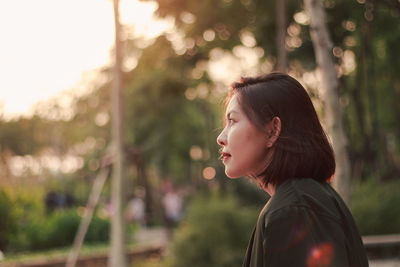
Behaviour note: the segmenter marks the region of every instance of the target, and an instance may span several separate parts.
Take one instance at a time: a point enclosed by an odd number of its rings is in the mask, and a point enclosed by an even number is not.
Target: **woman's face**
[[[247,175],[254,175],[260,173],[265,168],[268,157],[268,150],[267,143],[269,142],[267,134],[258,129],[246,116],[238,102],[237,95],[236,93],[231,99],[226,110],[226,126],[220,134],[217,139],[218,144],[222,146],[222,159],[225,166],[225,172],[228,177],[232,178],[236,178]]]

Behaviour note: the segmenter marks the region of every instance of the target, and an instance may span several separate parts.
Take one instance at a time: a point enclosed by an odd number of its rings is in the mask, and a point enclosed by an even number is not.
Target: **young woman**
[[[350,212],[341,198],[329,184],[335,170],[335,162],[333,150],[319,121],[316,112],[306,91],[298,81],[288,75],[280,73],[272,73],[253,78],[244,78],[238,83],[233,84],[226,100],[225,128],[218,137],[217,141],[221,147],[221,153],[226,175],[231,178],[246,176],[256,181],[271,197],[261,212],[249,243],[243,266],[259,267],[268,266],[296,267],[337,266],[369,266],[362,241]]]

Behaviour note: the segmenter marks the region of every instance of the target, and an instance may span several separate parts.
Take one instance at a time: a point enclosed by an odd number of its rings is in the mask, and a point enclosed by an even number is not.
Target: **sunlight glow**
[[[112,1],[106,0],[40,0],[34,1],[26,0],[0,1],[0,34],[1,38],[0,49],[0,113],[9,118],[21,114],[28,115],[32,114],[32,105],[56,95],[62,91],[73,88],[79,94],[88,89],[82,75],[111,63],[110,52],[114,42],[114,25]],[[172,20],[165,21],[154,17],[153,13],[158,5],[153,1],[121,0],[120,7],[121,22],[125,25],[126,33],[138,37],[153,38],[172,26]],[[131,59],[126,62],[127,68],[131,69],[136,66],[135,60]]]
[[[30,155],[20,156],[13,156],[10,160],[9,165],[12,175],[17,176],[21,176],[25,174],[40,175],[44,172],[49,171],[53,173],[73,173],[84,167],[84,160],[83,156],[91,152],[96,149],[103,149],[106,144],[105,140],[101,138],[97,139],[89,135],[83,142],[73,145],[65,155],[60,155],[55,149],[51,148],[44,151],[39,155],[35,156]],[[88,168],[93,171],[97,170],[100,166],[100,162],[96,159],[90,159]]]
[[[242,31],[240,34],[240,38],[242,43],[247,47],[253,47],[257,44],[256,40],[254,36],[251,32],[247,31]]]
[[[71,155],[66,155],[62,157],[57,155],[45,154],[38,157],[34,157],[30,155],[20,156],[15,156],[11,158],[9,166],[11,173],[15,176],[20,176],[27,173],[35,175],[40,175],[45,170],[52,171],[50,172],[56,173],[61,171],[63,173],[73,173],[84,166],[84,161],[82,157]]]
[[[252,48],[244,46],[237,46],[233,48],[232,53],[229,52],[220,48],[214,48],[210,53],[210,60],[208,64],[208,73],[213,81],[221,83],[228,86],[233,82],[237,80],[242,76],[246,76],[255,75],[260,72],[259,59],[264,55],[264,51],[261,47],[256,47]]]

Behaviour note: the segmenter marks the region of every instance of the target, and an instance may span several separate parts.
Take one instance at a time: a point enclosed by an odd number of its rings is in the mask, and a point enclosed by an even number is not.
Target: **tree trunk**
[[[332,139],[333,147],[335,152],[336,166],[335,178],[333,180],[333,185],[348,205],[350,204],[351,183],[350,176],[350,166],[347,151],[347,138],[345,134],[343,126],[342,107],[340,106],[338,89],[339,83],[332,54],[333,47],[326,24],[325,11],[321,0],[304,0],[305,5],[305,9],[310,18],[310,33],[314,48],[317,64],[321,74],[321,80],[320,85],[322,93],[321,95],[325,105],[325,114],[328,133]]]
[[[111,245],[109,259],[109,267],[126,267],[125,248],[125,236],[123,216],[123,208],[124,192],[123,188],[124,164],[124,152],[122,128],[122,115],[121,82],[121,58],[120,35],[119,12],[119,0],[114,0],[115,37],[115,55],[114,76],[111,96],[112,102],[112,132],[113,164],[112,195],[112,208],[113,212],[111,228]]]
[[[367,129],[367,108],[365,104],[363,91],[365,94],[366,82],[367,78],[365,72],[366,66],[365,47],[364,42],[360,46],[360,51],[358,51],[357,59],[356,80],[358,81],[354,87],[351,91],[351,100],[354,104],[353,106],[356,120],[358,124],[359,133],[361,140],[362,148],[355,152],[354,165],[352,173],[356,175],[352,178],[363,179],[365,176],[366,167],[365,169],[364,166],[371,166],[371,161],[373,152],[371,146],[371,139]],[[354,170],[356,168],[360,170]]]
[[[366,20],[362,26],[362,42],[361,47],[363,50],[363,56],[366,63],[365,66],[366,75],[365,84],[365,88],[367,100],[368,116],[370,124],[370,140],[374,140],[370,144],[370,150],[367,156],[368,163],[372,169],[373,173],[386,168],[389,169],[388,162],[384,161],[384,157],[386,145],[380,133],[380,127],[378,119],[379,118],[378,99],[376,90],[375,67],[375,62],[373,50],[371,43],[373,42],[373,34],[372,32],[373,22]],[[374,11],[375,10],[373,1],[367,0],[366,4],[371,11],[372,16],[375,16]],[[381,177],[379,171],[376,176]]]
[[[277,2],[276,0],[277,26],[277,70],[282,72],[286,72],[287,70],[287,52],[285,47],[286,29],[286,0],[278,0]]]

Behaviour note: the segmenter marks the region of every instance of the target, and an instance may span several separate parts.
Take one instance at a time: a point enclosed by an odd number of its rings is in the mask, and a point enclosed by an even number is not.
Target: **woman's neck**
[[[263,187],[263,190],[267,192],[271,197],[275,194],[276,186],[269,183],[267,185]]]

